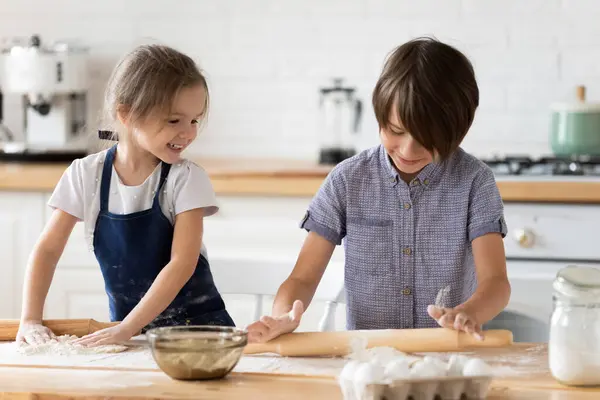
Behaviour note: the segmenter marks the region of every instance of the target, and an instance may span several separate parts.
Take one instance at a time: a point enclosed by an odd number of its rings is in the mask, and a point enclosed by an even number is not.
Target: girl
[[[63,175],[49,201],[53,213],[30,258],[24,286],[24,300],[17,342],[35,344],[54,338],[53,332],[41,325],[44,302],[58,261],[76,222],[83,220],[87,237],[101,268],[108,297],[111,321],[120,321],[119,325],[79,338],[78,343],[89,346],[119,343],[152,327],[175,325],[234,325],[214,284],[202,239],[204,217],[214,214],[218,209],[210,181],[205,171],[193,163],[181,158],[181,153],[196,139],[199,122],[206,116],[209,100],[206,80],[191,58],[171,48],[157,45],[147,45],[139,47],[125,57],[114,69],[105,94],[105,113],[113,132],[118,132],[118,143],[109,149],[74,161]]]

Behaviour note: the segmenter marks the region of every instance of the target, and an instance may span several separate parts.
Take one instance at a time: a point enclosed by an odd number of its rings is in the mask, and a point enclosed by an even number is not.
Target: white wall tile
[[[417,1],[407,0],[366,0],[366,10],[368,15],[392,17],[438,16],[444,16],[451,19],[457,17],[460,12],[460,0],[447,0],[443,1],[433,0],[421,0]]]
[[[540,15],[551,14],[556,15],[562,11],[561,6],[561,0],[468,0],[463,0],[463,6],[462,10],[464,14],[473,17],[490,17],[496,19],[502,17],[521,15],[527,15],[537,17]]]
[[[569,49],[564,51],[561,55],[562,72],[564,78],[573,78],[586,80],[592,84],[600,78],[600,42],[596,46],[592,46],[582,49]]]

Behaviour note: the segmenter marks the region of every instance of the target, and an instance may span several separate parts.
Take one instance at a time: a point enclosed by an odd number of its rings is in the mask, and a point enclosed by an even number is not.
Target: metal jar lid
[[[570,265],[560,270],[557,274],[553,284],[554,289],[561,294],[568,297],[579,298],[583,298],[593,300],[600,303],[600,269],[592,267]]]

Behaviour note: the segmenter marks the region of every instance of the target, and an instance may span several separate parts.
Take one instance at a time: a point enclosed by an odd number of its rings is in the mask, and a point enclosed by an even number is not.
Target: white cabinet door
[[[1,273],[0,286],[0,318],[14,319],[20,317],[22,287],[27,261],[30,253],[43,228],[43,219],[44,197],[41,193],[3,192],[0,196],[0,269]]]

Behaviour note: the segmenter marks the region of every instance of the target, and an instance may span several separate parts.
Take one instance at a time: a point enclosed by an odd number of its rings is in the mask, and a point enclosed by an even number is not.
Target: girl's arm
[[[173,242],[170,262],[160,272],[148,291],[138,304],[124,320],[123,324],[130,326],[134,334],[150,323],[171,304],[179,292],[192,276],[197,265],[201,250],[203,233],[203,220],[204,210],[200,208],[177,214],[175,218]]]
[[[134,308],[118,326],[105,329],[83,337],[77,343],[85,345],[103,345],[117,343],[127,340],[138,333],[168,307],[185,284],[192,276],[197,265],[201,250],[203,233],[203,221],[204,211],[201,207],[175,215],[174,234],[170,262],[161,270],[148,291]]]
[[[69,237],[79,219],[59,209],[55,209],[36,244],[29,258],[24,282],[22,311],[19,331],[17,335],[17,341],[35,344],[52,338],[52,332],[41,326],[45,301],[57,264],[63,252]]]

